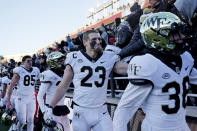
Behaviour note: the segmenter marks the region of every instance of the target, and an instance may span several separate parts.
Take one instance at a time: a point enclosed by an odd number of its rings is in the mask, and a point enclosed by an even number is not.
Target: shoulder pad
[[[69,53],[68,53],[66,57],[65,63],[63,64],[68,65],[69,65],[73,66],[74,61],[78,58],[79,51],[74,51]]]
[[[49,70],[45,71],[40,74],[40,79],[41,83],[50,83],[52,79],[51,78],[51,74]]]
[[[3,77],[2,82],[4,84],[9,84],[10,80],[9,81],[8,77]]]
[[[19,74],[22,69],[22,67],[16,67],[15,69],[14,67],[13,73],[15,74]]]
[[[189,52],[185,51],[187,52],[185,52],[180,56],[184,59],[186,59],[186,60],[191,62],[194,63],[194,60],[192,56]]]
[[[106,58],[110,58],[110,60],[114,61],[115,59],[116,62],[120,60],[121,59],[117,56],[119,55],[117,55],[113,52],[107,51],[103,51],[103,56],[104,54]]]
[[[151,81],[152,76],[156,71],[158,67],[155,61],[156,58],[149,54],[145,54],[147,55],[137,56],[133,57],[129,63],[128,68],[128,78],[131,79],[145,79]]]
[[[36,67],[34,67],[37,73],[40,74],[40,69]]]

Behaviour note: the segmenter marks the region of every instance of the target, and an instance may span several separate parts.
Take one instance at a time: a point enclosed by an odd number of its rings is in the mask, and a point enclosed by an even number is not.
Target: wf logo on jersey
[[[135,64],[131,64],[130,66],[129,64],[129,72],[133,72],[134,75],[137,75],[137,72],[139,72],[141,68],[142,67]]]
[[[81,117],[80,116],[80,114],[78,113],[74,113],[77,118]]]

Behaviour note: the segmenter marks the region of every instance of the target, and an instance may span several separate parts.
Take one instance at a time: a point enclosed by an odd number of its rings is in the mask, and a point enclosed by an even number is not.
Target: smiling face
[[[96,32],[94,32],[89,34],[88,35],[88,39],[84,41],[84,46],[86,47],[86,51],[93,51],[98,53],[103,51],[101,50],[103,50],[101,45],[102,41],[100,34]]]
[[[32,66],[32,58],[25,58],[27,59],[23,62],[24,66],[26,69],[30,69]]]

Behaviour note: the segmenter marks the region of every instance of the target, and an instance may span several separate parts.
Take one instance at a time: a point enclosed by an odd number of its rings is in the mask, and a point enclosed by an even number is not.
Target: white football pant
[[[111,118],[107,110],[106,104],[100,107],[96,108],[87,108],[74,105],[73,114],[73,118],[72,123],[73,131],[113,131],[113,126]]]
[[[34,115],[36,107],[36,105],[35,96],[18,96],[16,99],[16,103],[15,103],[17,115],[17,117],[19,121],[19,128],[22,130],[21,128],[27,123],[27,131],[33,131],[34,123]]]
[[[170,128],[160,128],[153,126],[152,126],[150,122],[147,121],[149,120],[144,119],[142,123],[141,130],[142,131],[190,131],[190,130],[186,122],[180,125],[180,127]]]

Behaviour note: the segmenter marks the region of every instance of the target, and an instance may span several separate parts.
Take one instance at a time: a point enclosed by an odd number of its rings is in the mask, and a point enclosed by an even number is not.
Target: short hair
[[[24,62],[26,59],[31,58],[33,58],[31,56],[27,55],[26,55],[22,58],[22,62]]]
[[[120,19],[119,17],[115,19],[115,22],[117,26],[121,23],[121,17]]]
[[[130,10],[131,12],[136,11],[136,10],[141,8],[141,6],[137,3],[139,2],[135,2],[130,8]]]
[[[89,30],[84,33],[83,34],[83,40],[87,41],[89,38],[89,34],[94,33],[100,33],[98,31],[94,30]]]

